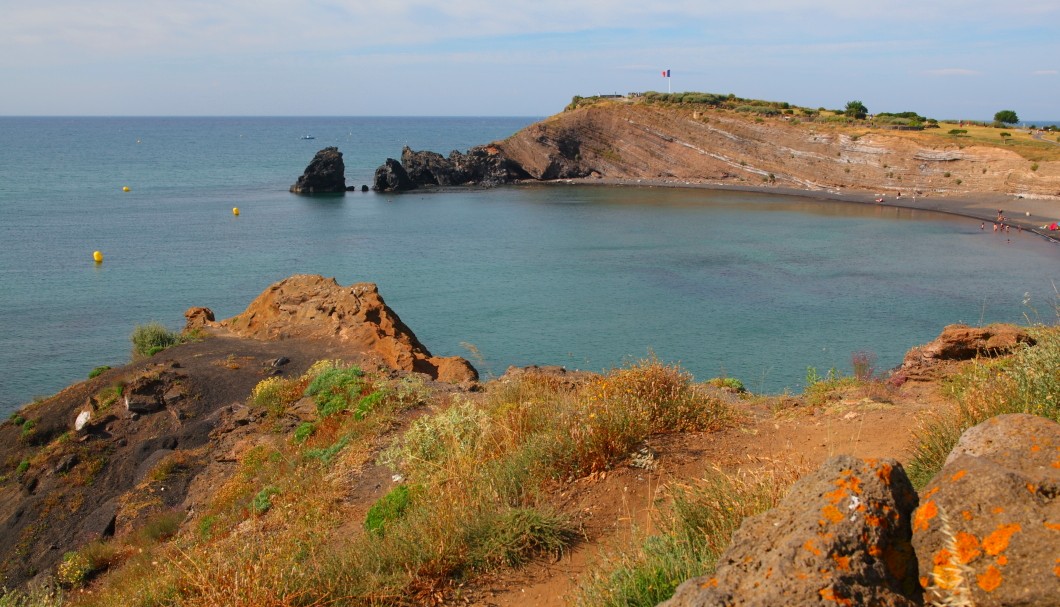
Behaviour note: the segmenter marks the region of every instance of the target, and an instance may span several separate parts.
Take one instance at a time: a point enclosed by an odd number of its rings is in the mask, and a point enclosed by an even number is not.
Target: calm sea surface
[[[483,374],[501,374],[508,365],[551,364],[599,371],[649,354],[680,363],[700,379],[724,374],[741,378],[753,391],[801,390],[807,367],[849,369],[852,352],[873,351],[881,369],[897,365],[906,349],[934,338],[946,323],[1024,322],[1026,314],[1053,322],[1054,283],[1060,285],[1060,248],[1032,235],[1005,237],[979,231],[979,222],[924,212],[755,194],[642,188],[524,187],[428,194],[384,195],[355,192],[333,197],[299,197],[286,192],[318,149],[335,144],[345,155],[348,184],[368,184],[375,167],[404,146],[446,152],[505,137],[534,120],[528,118],[0,118],[0,415],[83,378],[94,366],[127,362],[132,327],[155,320],[179,330],[187,307],[209,305],[220,318],[235,315],[271,283],[296,272],[335,276],[341,284],[375,281],[386,300],[434,354],[470,356],[465,343],[481,352]],[[106,255],[102,266],[91,263],[94,249]]]

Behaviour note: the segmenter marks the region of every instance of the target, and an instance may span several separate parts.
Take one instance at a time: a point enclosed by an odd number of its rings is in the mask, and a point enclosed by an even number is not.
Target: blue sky
[[[44,2],[0,1],[0,115],[548,115],[559,111],[575,95],[667,89],[661,70],[671,68],[673,91],[701,91],[835,108],[857,99],[872,112],[912,110],[934,118],[990,119],[999,109],[1014,109],[1021,118],[1060,120],[1060,0],[879,0],[871,3],[846,0],[690,0],[686,1],[572,0],[501,1],[495,0],[391,1],[346,0],[51,0]]]

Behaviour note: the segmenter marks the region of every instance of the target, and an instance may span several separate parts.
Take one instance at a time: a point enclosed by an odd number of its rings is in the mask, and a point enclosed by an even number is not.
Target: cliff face
[[[697,111],[676,106],[618,102],[604,103],[567,111],[530,126],[491,147],[537,181],[595,176],[625,180],[661,180],[728,185],[770,185],[807,190],[851,189],[910,194],[915,190],[936,195],[971,193],[1013,194],[1039,198],[1060,198],[1060,161],[1032,162],[1005,148],[973,144],[972,140],[948,140],[943,137],[807,122],[788,116],[757,118],[726,110]]]

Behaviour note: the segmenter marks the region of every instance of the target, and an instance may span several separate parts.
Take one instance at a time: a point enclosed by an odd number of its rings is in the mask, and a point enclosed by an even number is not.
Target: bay
[[[535,186],[394,195],[354,192],[341,196],[300,197],[286,192],[318,148],[336,144],[344,154],[349,185],[369,184],[375,167],[406,145],[445,153],[508,136],[535,118],[0,118],[0,370],[0,414],[82,378],[96,365],[126,363],[133,326],[154,320],[179,330],[187,307],[208,305],[222,318],[235,315],[272,282],[297,272],[334,276],[340,283],[377,282],[382,295],[434,354],[471,356],[484,375],[502,373],[507,366],[546,363],[599,371],[649,354],[680,363],[700,380],[721,374],[741,378],[753,391],[801,390],[807,367],[849,369],[852,352],[872,351],[881,369],[897,365],[906,349],[934,338],[946,323],[1053,321],[1060,248],[1036,236],[983,233],[976,221],[928,212],[752,193],[631,187]],[[104,252],[104,264],[92,264],[93,250]]]

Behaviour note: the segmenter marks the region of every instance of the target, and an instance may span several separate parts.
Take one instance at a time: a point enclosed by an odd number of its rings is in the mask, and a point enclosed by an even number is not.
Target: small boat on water
[[[306,140],[310,140],[315,139],[315,136],[306,134],[308,135],[306,135],[302,136],[301,139]]]

